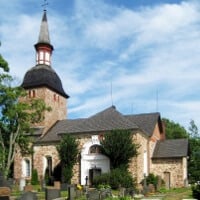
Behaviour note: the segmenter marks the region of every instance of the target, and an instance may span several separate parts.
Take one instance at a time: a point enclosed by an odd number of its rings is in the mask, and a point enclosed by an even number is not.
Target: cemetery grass
[[[186,188],[176,188],[168,190],[164,189],[163,190],[161,189],[159,193],[159,194],[163,194],[164,198],[163,196],[163,200],[179,200],[186,199],[190,199],[194,198],[192,196],[192,191],[190,187]]]
[[[161,195],[162,197],[163,195],[162,200],[177,200],[188,199],[192,199],[192,192],[191,188],[187,187],[189,188],[176,188],[168,190],[164,189],[158,190],[160,191],[155,194],[149,194],[148,196],[149,198]],[[44,200],[45,198],[45,192],[40,190],[39,188],[35,188],[35,191],[37,191],[37,194],[38,200]],[[12,192],[12,196],[16,198],[16,199],[20,197],[22,194],[22,192],[15,188],[13,188]],[[68,196],[68,192],[66,191],[61,191],[61,197],[66,197]],[[85,194],[79,198],[75,199],[78,200],[86,200]],[[118,192],[117,190],[113,190],[112,193],[114,196],[118,196]]]

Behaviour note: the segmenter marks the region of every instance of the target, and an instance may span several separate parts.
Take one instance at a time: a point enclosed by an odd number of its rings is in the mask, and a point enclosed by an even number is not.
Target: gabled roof
[[[158,122],[161,122],[160,115],[161,114],[157,112],[155,113],[148,113],[133,115],[125,115],[126,118],[131,121],[138,125],[138,127],[144,131],[148,136],[151,136],[155,128],[155,124]],[[161,131],[162,133],[162,130]]]
[[[173,158],[186,157],[188,154],[188,139],[167,139],[169,140],[159,141],[158,141],[154,150],[153,156],[152,157],[153,159],[160,158],[170,158],[175,157]]]
[[[40,142],[56,141],[60,139],[60,135],[66,133],[77,134],[77,133],[81,134],[83,133],[98,132],[102,132],[119,129],[126,129],[133,130],[138,129],[138,127],[135,123],[130,121],[123,116],[120,112],[118,112],[114,106],[112,106],[88,118],[83,119],[65,120],[58,121],[47,133],[44,137],[40,139]]]

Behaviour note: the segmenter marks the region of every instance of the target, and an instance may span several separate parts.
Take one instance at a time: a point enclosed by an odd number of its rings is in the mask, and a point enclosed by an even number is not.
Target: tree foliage
[[[113,168],[123,168],[127,169],[131,158],[132,158],[137,155],[137,153],[138,145],[133,143],[133,140],[131,131],[127,130],[114,130],[110,132],[109,132],[104,135],[104,139],[101,141],[102,149],[103,153],[109,157],[110,159],[112,169]]]
[[[190,137],[195,138],[196,138],[200,137],[198,130],[198,128],[195,123],[194,120],[191,120],[190,123],[190,125],[188,129],[189,129],[189,133]]]
[[[200,180],[200,145],[200,139],[199,135],[198,128],[193,120],[190,121],[189,132],[190,136],[189,143],[189,158],[188,167],[189,179],[190,183],[194,183]]]
[[[60,143],[57,147],[57,148],[61,162],[62,168],[62,173],[63,179],[62,181],[66,183],[70,183],[73,175],[72,170],[73,170],[73,166],[76,164],[79,152],[78,145],[79,147],[79,143],[75,140],[77,139],[71,135],[67,134],[65,135],[64,135]]]
[[[169,139],[173,139],[184,138],[188,138],[188,134],[185,128],[178,123],[175,123],[174,121],[164,118],[163,119],[164,124],[165,122],[165,126],[166,138]]]
[[[21,87],[15,86],[16,87],[11,86],[13,79],[9,74],[4,72],[9,70],[7,62],[0,56],[0,66],[5,71],[0,74],[0,136],[0,170],[4,172],[4,176],[7,178],[10,168],[14,160],[17,149],[19,146],[22,154],[26,153],[30,153],[29,140],[26,134],[31,132],[31,125],[40,122],[43,118],[43,112],[51,109],[45,105],[44,101],[37,99],[32,99],[28,102],[18,100],[26,96],[26,92]]]

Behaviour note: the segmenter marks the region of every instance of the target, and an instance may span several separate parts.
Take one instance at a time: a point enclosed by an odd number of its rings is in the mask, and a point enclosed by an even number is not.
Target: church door
[[[93,186],[91,185],[93,185],[93,181],[95,177],[101,175],[101,169],[99,168],[93,168],[89,170],[89,185]]]

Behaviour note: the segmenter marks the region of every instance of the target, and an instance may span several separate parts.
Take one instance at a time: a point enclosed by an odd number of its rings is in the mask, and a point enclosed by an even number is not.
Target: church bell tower
[[[47,19],[47,14],[45,9],[44,11],[41,23],[39,36],[38,41],[35,45],[36,55],[36,65],[26,72],[21,86],[27,91],[27,100],[31,98],[38,98],[43,99],[46,105],[51,107],[52,110],[50,112],[46,111],[44,115],[44,120],[40,123],[36,125],[44,129],[44,132],[50,128],[57,120],[61,120],[66,119],[67,113],[67,100],[69,97],[65,92],[63,88],[62,83],[59,77],[55,71],[52,67],[51,59],[53,50],[54,50],[53,46],[50,41],[48,26]]]

